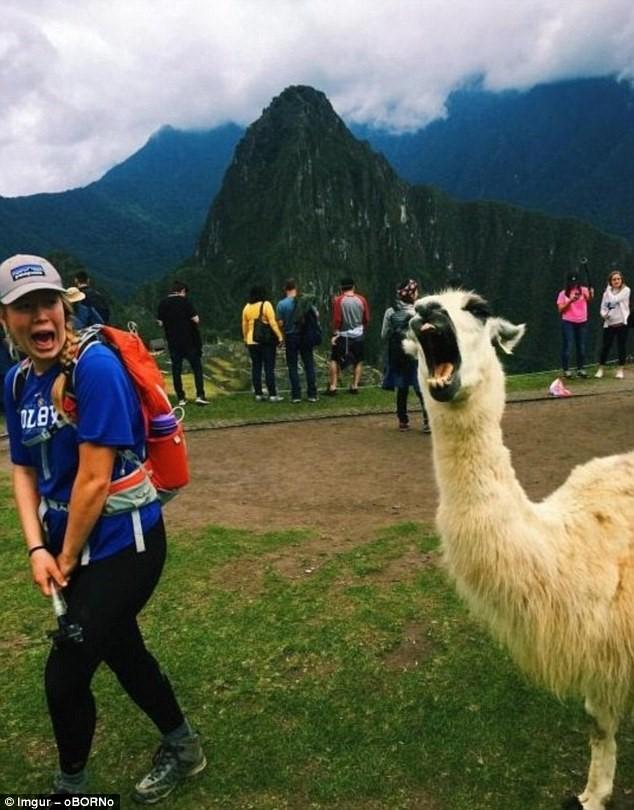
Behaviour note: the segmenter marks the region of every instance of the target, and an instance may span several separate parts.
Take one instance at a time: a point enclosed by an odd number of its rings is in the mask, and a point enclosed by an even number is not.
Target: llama
[[[593,460],[574,469],[565,484],[539,503],[530,502],[516,477],[500,426],[504,405],[504,375],[492,343],[509,354],[523,335],[526,328],[492,316],[483,298],[461,290],[449,290],[417,300],[405,349],[418,355],[421,385],[432,428],[434,466],[440,495],[437,519],[445,563],[460,595],[529,676],[558,695],[577,694],[585,698],[585,709],[592,718],[591,759],[585,791],[565,802],[568,809],[601,810],[611,795],[616,764],[615,736],[620,718],[633,705],[634,667],[634,452]]]

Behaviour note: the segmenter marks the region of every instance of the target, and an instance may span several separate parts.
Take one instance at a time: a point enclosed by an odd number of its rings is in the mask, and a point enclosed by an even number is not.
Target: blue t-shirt
[[[63,422],[54,408],[51,393],[53,383],[62,370],[58,363],[40,376],[31,369],[26,375],[18,404],[13,402],[13,381],[19,366],[14,367],[6,374],[4,395],[11,459],[14,464],[36,468],[39,495],[61,506],[68,504],[79,461],[79,443],[86,442],[133,451],[139,460],[145,458],[145,431],[138,395],[128,374],[112,350],[98,342],[87,346],[76,365],[74,387],[77,405],[77,423],[74,427]],[[87,539],[90,561],[106,558],[135,542],[132,512],[100,516]],[[66,509],[52,507],[44,515],[44,522],[48,535],[47,543],[54,554],[61,552],[68,514]],[[160,502],[156,500],[138,509],[143,532],[147,531],[161,518]],[[113,482],[136,469],[135,461],[116,454],[112,478]],[[51,436],[42,442],[48,430]]]
[[[278,321],[282,321],[284,335],[294,334],[296,331],[295,319],[296,299],[295,297],[286,297],[279,301],[276,307],[276,316]]]

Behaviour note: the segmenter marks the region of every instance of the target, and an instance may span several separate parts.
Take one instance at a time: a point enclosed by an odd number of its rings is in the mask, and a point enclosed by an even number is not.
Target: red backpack
[[[161,372],[155,360],[135,331],[126,331],[107,325],[100,324],[83,331],[74,364],[76,368],[85,348],[97,339],[115,351],[131,378],[140,400],[146,435],[146,459],[143,465],[153,484],[163,499],[176,494],[176,491],[189,483],[189,469],[183,425],[174,417]],[[62,408],[72,421],[76,418],[76,404],[71,373]]]

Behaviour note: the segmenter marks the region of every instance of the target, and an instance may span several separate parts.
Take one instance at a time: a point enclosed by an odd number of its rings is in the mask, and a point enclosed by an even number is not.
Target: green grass
[[[198,533],[171,535],[168,568],[142,621],[149,647],[157,653],[188,713],[205,738],[210,764],[203,776],[184,785],[166,805],[181,809],[254,810],[303,809],[372,810],[379,808],[453,810],[551,810],[568,791],[582,786],[587,756],[586,725],[579,702],[561,703],[526,683],[506,657],[468,617],[439,565],[436,539],[418,524],[398,524],[380,531],[343,553],[322,552],[320,565],[289,579],[277,570],[273,560],[282,550],[301,561],[312,536],[304,530],[258,534],[212,526]],[[0,519],[4,609],[0,640],[3,661],[0,671],[0,791],[46,791],[55,762],[40,676],[48,648],[41,638],[53,622],[48,603],[29,584],[28,567],[5,480],[0,492]],[[94,684],[100,718],[91,761],[94,790],[122,793],[122,807],[131,808],[130,787],[147,766],[156,735],[150,724],[123,694],[106,668],[99,671]],[[633,783],[632,727],[622,733],[618,784]]]
[[[187,405],[185,422],[186,426],[193,427],[206,423],[235,424],[309,418],[360,414],[378,412],[393,412],[395,407],[395,393],[383,390],[380,385],[370,381],[363,386],[358,396],[352,396],[347,392],[348,377],[336,397],[327,397],[320,394],[318,403],[309,403],[305,400],[294,406],[290,401],[288,391],[281,389],[286,399],[280,403],[255,402],[251,393],[246,391],[229,393],[218,391],[210,397],[210,406],[200,407],[193,404]],[[506,378],[507,394],[512,396],[533,395],[540,392],[546,397],[551,382],[557,376],[557,372],[545,371],[536,373],[512,375]],[[591,378],[583,381],[584,390],[600,389],[605,392],[611,380],[598,381]],[[193,381],[187,373],[184,377],[186,390],[193,400]],[[410,391],[410,411],[420,409],[415,395]],[[166,380],[169,389],[172,383],[168,376]],[[283,380],[280,386],[287,386]],[[577,384],[575,379],[571,385]]]
[[[195,391],[193,377],[189,372],[182,373],[185,391],[190,403],[186,408],[185,425],[188,429],[209,425],[234,425],[304,419],[387,412],[393,412],[395,408],[395,394],[380,387],[381,374],[376,368],[365,367],[360,395],[354,396],[349,395],[350,371],[346,372],[337,397],[323,396],[326,385],[326,358],[322,351],[317,364],[320,399],[315,403],[309,403],[304,399],[299,405],[290,403],[286,367],[281,354],[278,360],[277,369],[278,389],[286,398],[280,403],[255,402],[250,389],[248,362],[243,346],[233,340],[205,347],[206,391],[210,404],[204,407],[194,405]],[[511,375],[506,378],[507,394],[514,396],[539,392],[545,395],[557,372],[545,371],[535,373]],[[163,352],[159,359],[168,392],[175,403],[168,357]],[[610,379],[599,382],[591,378],[582,382],[585,387],[606,389]],[[415,396],[411,391],[409,407],[413,413],[420,408]],[[304,374],[300,373],[305,395]]]

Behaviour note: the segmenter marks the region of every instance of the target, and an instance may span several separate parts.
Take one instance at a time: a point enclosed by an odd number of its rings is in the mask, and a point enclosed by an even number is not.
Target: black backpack
[[[414,362],[414,359],[405,353],[402,347],[402,341],[406,336],[410,321],[412,317],[412,313],[402,309],[394,309],[389,318],[388,353],[388,361],[391,368],[398,371],[402,371]]]
[[[308,301],[304,300],[300,297],[296,301],[294,322],[299,338],[300,345],[305,348],[313,348],[321,344],[323,336],[319,318],[319,313],[316,307]]]

